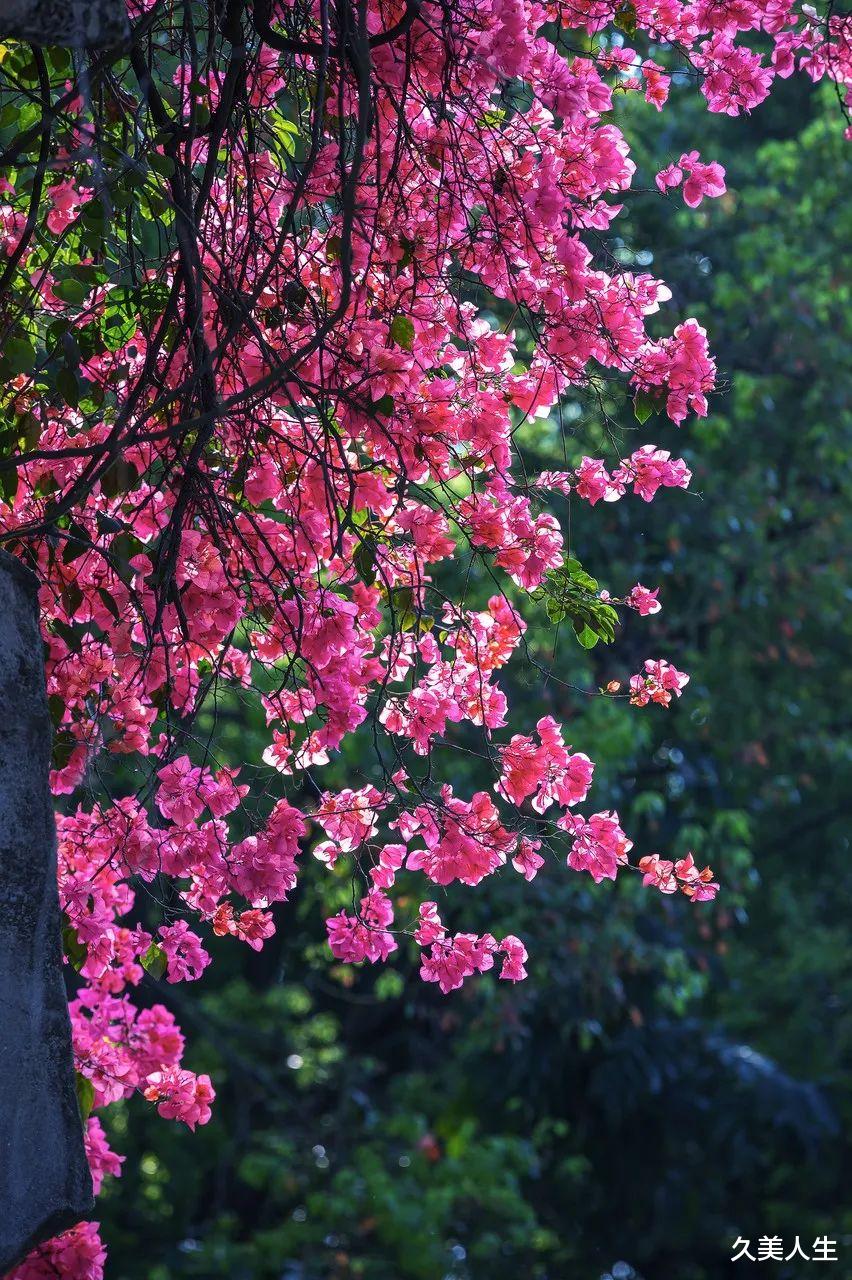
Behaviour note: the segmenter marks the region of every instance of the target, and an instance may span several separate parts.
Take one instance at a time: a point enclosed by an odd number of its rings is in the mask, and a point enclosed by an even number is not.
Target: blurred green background
[[[104,1116],[114,1146],[127,1156],[121,1180],[110,1180],[98,1205],[115,1280],[227,1277],[231,1280],[705,1280],[750,1274],[748,1262],[730,1262],[734,1238],[832,1236],[846,1260],[828,1274],[852,1275],[849,1120],[852,1116],[852,938],[849,931],[850,637],[848,576],[852,359],[850,164],[836,99],[798,78],[746,121],[706,116],[691,95],[662,118],[639,101],[618,110],[641,168],[617,237],[600,241],[600,254],[664,277],[674,292],[659,331],[694,313],[708,328],[723,380],[707,421],[677,430],[654,417],[640,432],[621,388],[603,406],[630,450],[649,439],[686,457],[695,472],[692,492],[560,512],[581,562],[616,594],[638,581],[662,588],[663,613],[630,622],[614,647],[587,653],[528,609],[530,651],[558,680],[517,662],[509,676],[517,726],[550,712],[566,723],[569,741],[598,761],[593,808],[615,808],[638,845],[709,860],[724,885],[718,901],[696,909],[642,888],[633,877],[599,886],[550,862],[530,886],[509,871],[463,896],[464,925],[520,934],[531,950],[530,979],[516,988],[487,976],[448,998],[418,981],[414,948],[377,973],[332,965],[324,946],[323,916],[352,900],[347,867],[336,879],[307,856],[299,889],[277,914],[278,934],[259,955],[226,940],[199,986],[176,988],[147,981],[142,999],[172,1006],[190,1041],[188,1065],[212,1074],[219,1094],[213,1121],[195,1134],[157,1119],[141,1100]],[[683,700],[668,712],[582,695],[559,681],[593,687],[629,675],[645,655],[666,656],[693,676]],[[703,157],[727,165],[729,194],[694,211],[648,193],[655,172],[699,138]],[[220,759],[256,762],[266,741],[258,714],[228,699],[217,708]],[[609,448],[599,406],[581,398],[564,406],[569,457]],[[555,422],[525,424],[517,438],[529,471],[562,464],[564,442]],[[369,754],[357,740],[322,775],[322,785],[359,785]],[[440,760],[461,794],[490,783],[473,755]],[[813,1274],[811,1265],[774,1262],[758,1269],[782,1280]],[[490,592],[474,573],[471,599]],[[454,924],[452,892],[441,909]]]

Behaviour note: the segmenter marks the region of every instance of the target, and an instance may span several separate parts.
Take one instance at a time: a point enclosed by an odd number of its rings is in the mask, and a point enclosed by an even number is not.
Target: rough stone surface
[[[121,43],[127,38],[129,31],[125,0],[0,0],[0,37],[24,39],[37,44],[76,48],[107,46]]]
[[[91,1181],[84,1151],[81,1120],[77,1104],[60,937],[60,917],[56,877],[56,841],[54,813],[48,778],[52,733],[45,688],[42,641],[38,621],[35,578],[16,559],[0,551],[0,1275],[38,1243],[86,1217],[93,1205]]]

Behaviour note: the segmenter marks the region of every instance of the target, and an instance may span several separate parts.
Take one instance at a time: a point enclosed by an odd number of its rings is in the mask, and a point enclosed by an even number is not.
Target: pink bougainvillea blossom
[[[725,168],[717,162],[703,163],[697,150],[682,155],[676,164],[670,164],[657,173],[655,180],[658,188],[664,194],[668,189],[677,188],[683,181],[683,195],[684,201],[691,209],[699,206],[704,197],[718,197],[726,193]]]
[[[630,700],[633,705],[644,706],[652,701],[666,707],[670,705],[673,696],[679,698],[689,679],[688,675],[679,671],[671,664],[665,660],[647,659],[644,665],[644,671],[633,675],[630,680]]]
[[[662,607],[658,600],[659,588],[651,590],[638,583],[631,590],[624,602],[628,607],[634,610],[644,617],[658,613]]]
[[[639,860],[638,866],[643,875],[643,884],[657,888],[663,893],[669,895],[679,890],[695,902],[714,900],[720,888],[719,884],[713,881],[713,874],[709,866],[699,871],[694,862],[693,856],[690,852],[685,858],[674,862],[670,860],[661,859],[657,854],[646,855]]]

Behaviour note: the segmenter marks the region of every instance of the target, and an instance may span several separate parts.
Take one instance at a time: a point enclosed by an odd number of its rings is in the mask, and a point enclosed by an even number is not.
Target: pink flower
[[[335,794],[327,792],[322,795],[320,807],[315,816],[330,838],[337,842],[342,853],[352,851],[376,834],[377,804],[379,797],[374,788],[368,787],[358,791],[346,789]]]
[[[674,871],[680,883],[681,891],[695,902],[714,900],[720,888],[719,884],[713,881],[713,873],[709,866],[699,872],[694,862],[693,855],[689,852],[685,858],[675,863]]]
[[[546,760],[546,753],[543,747],[536,746],[531,738],[516,734],[506,746],[499,748],[503,770],[497,789],[502,796],[516,805],[522,804],[525,799],[537,791],[540,784]]]
[[[72,180],[67,180],[54,185],[48,189],[47,195],[53,206],[46,219],[48,228],[53,234],[58,235],[75,220],[80,210],[92,197],[94,191],[84,188],[76,189]]]
[[[700,163],[698,151],[693,151],[681,156],[679,163],[681,169],[688,174],[683,189],[684,202],[691,208],[697,207],[705,196],[716,197],[723,195],[726,191],[725,178],[725,170],[718,162]]]
[[[190,930],[186,922],[181,920],[170,926],[161,926],[159,933],[162,949],[167,958],[167,980],[172,983],[184,980],[197,980],[210,962],[210,956],[204,949],[198,936]]]
[[[691,480],[691,472],[682,459],[672,459],[668,451],[660,449],[653,445],[649,444],[634,452],[629,459],[623,461],[615,474],[623,484],[632,483],[635,494],[647,502],[651,502],[660,487],[674,487],[687,488]]]
[[[734,45],[730,34],[720,32],[702,44],[694,60],[696,66],[704,71],[704,80],[701,88],[711,111],[724,113],[733,116],[750,111],[767,97],[775,73],[773,67],[763,67],[761,55],[741,45]]]
[[[95,1195],[99,1194],[104,1178],[109,1175],[119,1177],[121,1172],[121,1166],[125,1158],[116,1154],[110,1149],[99,1118],[91,1115],[87,1121],[84,1136],[86,1153],[92,1177],[93,1187]]]
[[[445,885],[457,880],[468,885],[475,885],[505,863],[516,842],[514,836],[500,823],[497,809],[486,793],[476,793],[468,803],[452,796],[449,789],[445,787],[443,812],[434,816],[424,805],[415,810],[415,816],[421,825],[425,849],[409,851],[406,864],[409,871],[423,870],[434,883]]]
[[[393,909],[390,901],[379,889],[375,888],[361,899],[359,917],[354,917],[341,912],[325,921],[330,949],[336,958],[347,963],[384,961],[397,947],[397,943],[386,927],[393,922]]]
[[[103,1280],[106,1255],[98,1231],[98,1224],[91,1222],[82,1222],[41,1245],[10,1273],[6,1280],[55,1280],[60,1277],[64,1280]]]
[[[156,797],[157,806],[162,815],[184,826],[190,825],[204,810],[205,802],[201,793],[202,769],[193,766],[188,756],[183,755],[158,771],[157,776],[161,784]]]
[[[677,164],[670,164],[657,173],[655,180],[659,190],[665,195],[666,189],[678,187],[686,176],[683,188],[684,201],[691,208],[697,207],[704,197],[717,197],[723,195],[726,191],[724,167],[717,162],[701,163],[698,150],[682,154]]]
[[[143,1092],[146,1100],[157,1103],[158,1112],[163,1118],[180,1120],[193,1130],[199,1124],[207,1124],[211,1115],[210,1103],[216,1098],[209,1076],[172,1067],[164,1070],[152,1072],[145,1081]]]
[[[524,876],[527,881],[531,881],[544,864],[544,859],[537,851],[540,847],[540,841],[531,840],[526,837],[521,837],[516,854],[511,861],[514,869]]]
[[[524,966],[528,957],[527,952],[522,942],[513,935],[507,935],[498,945],[498,951],[504,952],[504,958],[499,976],[501,979],[516,982],[525,979],[528,975]]]
[[[720,884],[709,879],[712,874],[709,868],[705,868],[695,883],[681,886],[682,892],[694,902],[711,901],[716,897],[720,889]],[[703,878],[707,872],[707,879]]]
[[[435,940],[428,951],[421,958],[420,974],[424,981],[437,982],[444,995],[460,987],[466,978],[475,972],[484,973],[493,967],[495,952],[499,949],[496,941],[489,933],[479,937],[473,934],[459,934]]]
[[[615,880],[618,868],[627,862],[627,854],[633,845],[620,827],[617,813],[607,811],[590,816],[588,821],[577,815],[566,813],[557,825],[573,836],[574,842],[568,857],[568,866],[575,870],[589,871],[596,884],[606,878]]]
[[[580,753],[570,754],[564,744],[559,725],[550,717],[543,717],[537,724],[542,745],[536,746],[531,738],[516,734],[507,746],[499,748],[503,769],[497,788],[498,793],[518,806],[529,796],[533,796],[532,807],[541,814],[555,801],[565,806],[584,800],[590,787],[594,767],[588,757]]]
[[[418,927],[414,934],[415,941],[422,947],[430,946],[434,942],[443,940],[446,936],[446,931],[440,919],[438,912],[437,904],[431,901],[426,901],[419,906],[419,922]]]
[[[674,164],[670,164],[657,173],[655,179],[656,184],[661,193],[664,195],[667,189],[679,186],[683,179],[683,173],[680,167]]]
[[[618,486],[614,482],[601,461],[587,457],[583,457],[580,465],[575,472],[578,482],[576,488],[577,495],[589,502],[593,507],[600,500],[612,501],[623,493],[623,489],[619,492]]]
[[[713,874],[710,868],[706,866],[700,873],[694,862],[693,856],[690,852],[685,858],[675,862],[660,859],[657,854],[646,855],[639,861],[639,868],[643,873],[643,884],[655,887],[665,894],[673,894],[679,889],[694,902],[712,900],[719,891],[720,885],[713,881]]]
[[[645,100],[655,106],[660,112],[668,98],[671,80],[670,76],[664,73],[663,68],[648,58],[642,64],[642,69],[645,81]]]
[[[656,614],[661,610],[661,606],[657,599],[659,588],[651,590],[637,583],[631,590],[625,601],[628,607],[635,610],[642,616],[646,616]]]
[[[644,665],[644,673],[638,673],[632,676],[630,682],[630,701],[633,705],[644,706],[652,701],[666,707],[670,704],[673,696],[680,697],[683,689],[689,681],[689,676],[679,671],[665,660],[647,659]]]
[[[386,889],[391,887],[394,883],[396,874],[403,865],[407,852],[406,846],[402,844],[385,844],[379,852],[377,865],[373,866],[370,871],[371,878],[377,888]]]
[[[672,861],[661,860],[658,854],[651,854],[641,858],[638,865],[643,874],[643,885],[656,887],[665,894],[671,894],[677,891],[677,882],[674,874]]]

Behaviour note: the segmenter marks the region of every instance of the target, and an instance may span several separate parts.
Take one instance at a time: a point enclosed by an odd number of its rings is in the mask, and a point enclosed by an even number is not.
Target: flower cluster
[[[665,894],[672,894],[679,890],[694,901],[706,901],[714,899],[720,888],[719,884],[713,881],[713,874],[709,866],[699,871],[694,862],[693,856],[690,852],[685,858],[674,862],[660,858],[657,854],[645,855],[639,862],[639,868],[643,875],[643,884],[655,887]]]
[[[528,957],[524,946],[516,936],[508,935],[499,942],[490,934],[478,935],[466,933],[449,934],[441,922],[435,902],[427,901],[421,905],[419,924],[414,934],[415,940],[423,949],[420,972],[424,981],[437,983],[444,995],[460,987],[466,978],[475,973],[483,973],[493,968],[497,956],[503,955],[499,979],[515,982],[524,979],[527,975],[524,965]]]
[[[682,155],[676,164],[671,164],[657,174],[655,181],[661,193],[665,194],[668,189],[677,188],[683,182],[683,200],[691,208],[697,208],[705,196],[718,197],[726,193],[725,170],[718,162],[702,163],[697,150]]]
[[[689,680],[689,675],[679,671],[671,664],[663,659],[647,659],[644,665],[644,671],[633,675],[630,680],[630,700],[633,705],[645,707],[650,701],[668,708],[674,695],[678,699]]]

